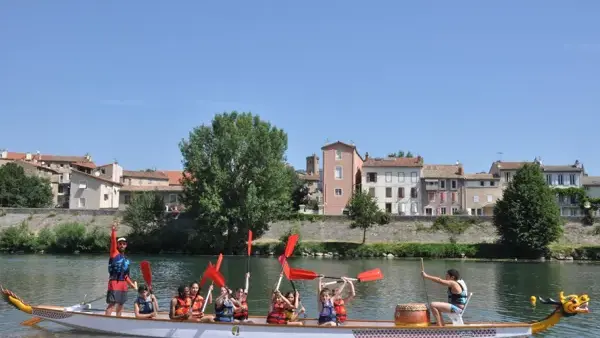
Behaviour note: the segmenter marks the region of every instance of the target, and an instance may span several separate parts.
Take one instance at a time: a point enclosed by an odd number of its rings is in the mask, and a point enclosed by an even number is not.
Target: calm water
[[[453,267],[460,271],[474,295],[464,317],[465,321],[528,321],[542,318],[550,313],[551,307],[540,303],[534,311],[529,304],[529,296],[534,295],[557,298],[559,291],[564,290],[567,294],[587,292],[591,298],[591,313],[566,319],[543,336],[548,337],[596,337],[600,326],[600,315],[595,304],[600,301],[600,265],[573,263],[512,263],[433,260],[425,261],[426,269],[430,274],[443,275],[446,270]],[[0,282],[25,300],[33,304],[71,305],[82,301],[86,293],[89,300],[105,295],[107,272],[107,256],[83,256],[17,255],[13,256],[0,256]],[[385,280],[357,285],[357,297],[348,308],[350,317],[369,319],[393,319],[395,306],[400,303],[426,302],[426,291],[420,273],[420,262],[415,260],[386,260],[382,259],[352,260],[292,258],[292,266],[334,275],[354,276],[363,271],[379,267],[385,275]],[[180,283],[198,280],[211,257],[161,256],[146,257],[130,256],[136,268],[132,272],[134,279],[143,282],[138,266],[141,259],[149,259],[153,269],[153,282],[161,310],[167,310],[169,301]],[[25,327],[18,324],[29,317],[2,302],[0,306],[0,337],[93,337],[52,323],[42,323],[36,328]],[[275,257],[262,258],[253,257],[251,261],[250,314],[266,314],[269,291],[276,282],[281,268]],[[225,257],[221,270],[230,286],[241,286],[246,267],[246,259],[242,257]],[[316,313],[315,293],[316,281],[296,283],[310,317]],[[445,299],[445,289],[428,281],[426,289],[430,301]],[[91,304],[95,308],[104,308],[104,299]],[[284,280],[281,290],[291,289],[289,282]],[[136,294],[130,291],[130,305]]]

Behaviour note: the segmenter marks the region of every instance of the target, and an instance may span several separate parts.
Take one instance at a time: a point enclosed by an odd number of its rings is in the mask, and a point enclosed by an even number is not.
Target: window
[[[392,173],[390,172],[386,172],[385,175],[385,182],[392,182]]]
[[[442,215],[446,215],[447,212],[446,207],[441,207],[440,210],[440,214]]]
[[[548,185],[552,185],[552,176],[551,174],[547,174],[546,177],[546,182]]]
[[[401,172],[400,172],[396,175],[398,175],[398,182],[404,182],[405,180],[405,173]]]
[[[493,201],[493,196],[491,195],[487,195],[487,201],[488,203],[492,203]]]
[[[367,182],[372,182],[376,183],[377,181],[377,174],[373,172],[368,172],[367,175]]]
[[[392,188],[388,187],[386,189],[385,195],[386,193],[386,198],[392,198]]]
[[[456,207],[453,207],[452,210],[452,214],[454,215],[458,214],[458,210],[460,210]]]
[[[445,192],[441,192],[440,195],[440,202],[443,203],[445,202],[446,198],[446,194]]]
[[[411,198],[418,198],[417,188],[413,187],[412,189],[411,187]]]
[[[451,183],[451,189],[457,189],[457,182],[456,180],[452,180]]]
[[[578,204],[578,201],[576,196],[570,196],[570,203],[576,205],[574,204]]]
[[[108,194],[104,194],[104,201],[108,201],[109,197],[109,195]]]
[[[484,181],[480,181],[480,186],[483,187],[485,186],[485,182]]]
[[[124,204],[130,204],[131,199],[131,195],[127,194],[125,194],[124,197]]]
[[[425,214],[428,216],[432,216],[433,215],[432,210],[432,208],[426,208],[425,210]]]
[[[440,189],[446,189],[446,182],[445,180],[441,180],[439,181],[440,187]]]
[[[58,188],[58,192],[59,194],[63,194],[65,189],[64,190],[64,185],[59,185]]]
[[[572,208],[570,210],[571,213],[570,216],[579,216],[577,210],[578,209]]]
[[[482,214],[482,209],[476,209],[477,211],[477,216],[481,216]]]
[[[62,174],[60,175],[59,176],[59,183],[63,183],[64,178]]]
[[[335,179],[339,180],[343,179],[343,170],[342,166],[336,166],[335,169]]]
[[[335,196],[342,196],[343,194],[343,192],[341,188],[336,188],[335,191]]]
[[[473,199],[474,203],[478,203],[479,201],[479,197],[480,196],[477,195],[473,196]]]
[[[391,213],[392,211],[392,203],[385,203],[385,209],[387,213]]]
[[[169,203],[177,203],[177,194],[170,194],[169,197]]]
[[[570,174],[569,177],[569,181],[570,185],[576,185],[576,175],[572,174]]]
[[[375,197],[375,188],[369,188],[369,192],[368,192],[370,196]]]
[[[510,181],[510,172],[506,172],[505,175],[505,179],[507,182]]]
[[[457,202],[457,194],[456,192],[452,192],[451,195],[451,202],[453,203]]]
[[[428,200],[431,202],[435,202],[435,192],[428,192]]]
[[[417,183],[418,179],[418,173],[416,172],[411,172],[411,182],[413,183]]]
[[[102,169],[101,170],[101,174],[106,174],[106,170],[104,168]]]
[[[79,189],[86,189],[87,187],[87,181],[85,180],[80,180],[79,185]]]
[[[336,150],[336,156],[335,154],[336,160],[342,160],[342,151],[340,150]]]
[[[84,198],[79,198],[78,203],[78,207],[81,208],[85,208],[86,206],[86,199]]]
[[[559,174],[558,177],[558,185],[563,185],[564,183],[563,175],[561,174]]]
[[[495,182],[493,181],[488,182],[491,184],[489,185],[493,187],[494,185],[495,187]]]
[[[404,189],[403,187],[399,187],[398,190],[398,198],[401,199],[405,197],[404,194]]]

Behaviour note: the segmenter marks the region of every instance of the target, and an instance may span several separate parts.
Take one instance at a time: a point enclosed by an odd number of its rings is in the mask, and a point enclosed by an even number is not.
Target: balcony
[[[428,191],[434,191],[439,190],[439,181],[437,180],[425,180],[425,190]]]

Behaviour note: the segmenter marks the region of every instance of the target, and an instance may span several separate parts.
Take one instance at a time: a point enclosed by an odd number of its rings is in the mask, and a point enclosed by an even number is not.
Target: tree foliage
[[[148,192],[144,192],[134,193],[128,206],[124,213],[123,221],[131,227],[131,235],[146,235],[150,234],[164,226],[166,222],[165,206],[164,199],[160,195],[155,192]]]
[[[8,163],[0,167],[0,206],[4,207],[25,208],[42,208],[52,206],[53,200],[53,195],[49,179],[33,176],[27,176],[22,166],[14,163]]]
[[[369,194],[359,189],[360,190],[355,191],[347,206],[349,216],[352,221],[349,228],[359,228],[363,230],[363,238],[362,243],[366,243],[366,231],[376,224],[383,225],[390,223],[390,217],[378,208],[376,199]]]
[[[559,239],[563,231],[563,223],[555,194],[546,183],[542,171],[537,163],[528,164],[523,166],[516,174],[504,192],[502,199],[498,200],[494,208],[493,222],[499,234],[501,243],[505,245],[518,256],[537,258],[548,253],[548,245]]]
[[[403,158],[410,158],[414,157],[412,153],[413,152],[407,151],[409,152],[405,152],[401,150],[396,153],[392,153],[388,154],[388,157]]]
[[[215,116],[211,125],[204,125],[194,128],[189,135],[189,139],[183,140],[180,144],[186,175],[182,181],[184,187],[183,202],[195,216],[204,241],[211,245],[222,245],[225,251],[231,253],[241,251],[245,246],[248,229],[252,230],[256,239],[268,229],[269,223],[289,214],[291,206],[291,175],[285,163],[285,153],[287,149],[287,136],[285,132],[249,113],[230,112]]]
[[[308,199],[309,189],[305,182],[299,177],[297,172],[291,167],[289,167],[288,170],[290,176],[291,202],[291,212],[298,212],[300,205],[305,205],[308,203]]]

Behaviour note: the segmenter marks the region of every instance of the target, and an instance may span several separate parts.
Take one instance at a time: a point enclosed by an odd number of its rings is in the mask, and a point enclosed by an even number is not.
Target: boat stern
[[[21,299],[11,291],[7,289],[5,289],[1,284],[0,287],[0,291],[4,300],[8,303],[13,306],[19,310],[24,312],[28,314],[32,314],[32,307]]]

